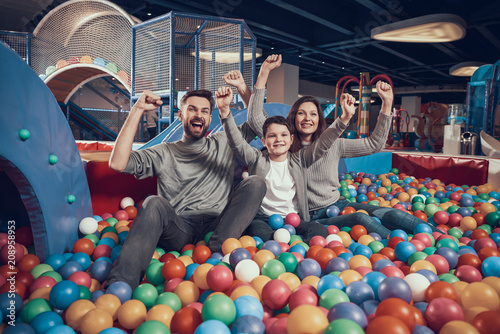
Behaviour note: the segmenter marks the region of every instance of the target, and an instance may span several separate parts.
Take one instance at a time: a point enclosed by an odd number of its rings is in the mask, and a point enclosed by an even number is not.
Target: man
[[[118,258],[108,277],[107,285],[117,281],[125,281],[133,288],[139,284],[151,259],[157,244],[167,251],[174,250],[179,251],[184,245],[202,240],[208,232],[214,231],[207,245],[213,252],[220,251],[223,240],[231,237],[238,238],[251,222],[259,207],[266,190],[265,181],[257,176],[245,179],[233,190],[234,155],[227,143],[227,136],[222,132],[204,137],[211,121],[211,112],[213,108],[212,93],[207,90],[190,91],[181,99],[178,117],[182,123],[184,134],[182,140],[172,143],[163,143],[147,149],[131,152],[135,132],[143,114],[149,110],[158,108],[162,103],[159,96],[150,91],[145,91],[134,105],[129,116],[119,134],[109,162],[110,168],[117,171],[132,174],[139,179],[156,175],[158,179],[158,196],[150,196],[145,200],[136,217]],[[243,137],[249,142],[256,136],[246,122],[240,128]]]

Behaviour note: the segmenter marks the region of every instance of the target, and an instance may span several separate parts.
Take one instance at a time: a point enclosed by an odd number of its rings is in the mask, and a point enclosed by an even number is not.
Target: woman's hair
[[[278,116],[273,116],[266,119],[263,125],[263,136],[265,137],[269,126],[272,124],[277,124],[286,126],[290,133],[291,134],[292,133],[290,125],[288,120],[282,116],[280,116],[276,115]]]
[[[315,97],[311,96],[303,96],[296,101],[289,112],[287,118],[289,122],[291,129],[291,133],[294,135],[295,139],[292,144],[290,150],[291,152],[295,152],[299,151],[302,147],[300,137],[300,133],[296,130],[295,124],[296,116],[300,106],[304,103],[309,102],[313,103],[317,108],[319,120],[317,129],[312,136],[312,141],[315,141],[322,133],[326,128],[326,121],[323,114],[321,106],[319,102]]]

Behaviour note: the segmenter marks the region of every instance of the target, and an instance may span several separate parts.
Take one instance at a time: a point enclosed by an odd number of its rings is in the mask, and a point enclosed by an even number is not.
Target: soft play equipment
[[[3,176],[2,180],[7,180],[16,187],[26,211],[27,221],[15,221],[16,228],[31,224],[36,254],[43,260],[48,254],[68,252],[78,237],[78,224],[81,219],[92,214],[89,189],[78,151],[69,126],[61,110],[49,89],[31,68],[12,50],[4,44],[0,42],[0,94],[2,98],[2,106],[0,113],[0,172]],[[9,216],[9,207],[1,213],[2,225],[13,218]],[[2,192],[2,201],[15,195]],[[0,189],[6,189],[1,184]]]
[[[483,129],[480,133],[481,143],[482,152],[487,156],[493,158],[500,158],[500,142],[495,138],[486,133]]]

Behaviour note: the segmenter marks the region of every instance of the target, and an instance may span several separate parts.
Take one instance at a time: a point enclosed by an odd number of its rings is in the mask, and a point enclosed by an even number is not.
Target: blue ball
[[[374,314],[379,303],[379,301],[375,300],[370,300],[363,302],[360,306],[361,308],[367,316],[370,315]]]
[[[347,253],[342,253],[337,257],[339,257],[347,261],[349,261],[353,256],[354,255],[350,252],[345,252]]]
[[[132,298],[132,290],[129,284],[125,282],[121,281],[111,283],[107,289],[106,288],[106,293],[112,294],[118,297],[120,300],[122,304],[126,301]]]
[[[234,269],[238,263],[243,260],[248,259],[252,260],[252,257],[250,253],[247,249],[243,248],[236,248],[230,253],[229,260],[230,264]]]
[[[381,259],[379,260],[378,260],[374,263],[372,268],[373,270],[378,272],[379,271],[385,267],[390,266],[395,266],[395,264],[391,261],[388,259]]]
[[[210,264],[215,265],[221,261],[215,258],[210,257],[210,258],[205,261],[205,263],[209,263]]]
[[[361,328],[365,329],[368,323],[366,315],[362,309],[357,305],[351,302],[342,302],[335,305],[329,310],[328,315],[328,321],[331,322],[338,319],[348,319],[353,321],[358,324]]]
[[[231,334],[231,332],[229,328],[226,324],[219,320],[212,319],[203,322],[197,327],[194,333],[195,334]]]
[[[20,323],[20,322],[13,326],[7,326],[7,328],[2,332],[5,334],[36,334],[35,330],[29,325],[25,323]]]
[[[214,292],[213,290],[209,289],[207,290],[206,290],[202,293],[201,293],[198,301],[201,303],[205,303],[204,302],[208,297],[208,296]]]
[[[268,224],[270,225],[272,229],[276,230],[280,228],[284,225],[284,219],[278,214],[274,214],[270,216],[268,220]]]
[[[79,253],[72,254],[74,255],[68,260],[76,262],[80,264],[82,268],[82,271],[87,271],[90,267],[91,263],[91,259],[89,255],[85,253],[81,252],[77,252]]]
[[[69,260],[73,255],[73,253],[64,253],[63,255],[66,260]]]
[[[248,315],[244,315],[246,316],[239,317],[235,320],[231,327],[231,334],[238,334],[242,333],[249,334],[265,334],[265,326],[261,319]]]
[[[449,264],[450,269],[454,269],[456,266],[458,262],[458,256],[456,252],[450,248],[448,247],[441,247],[436,250],[435,254],[438,254],[442,256],[446,259]]]
[[[368,191],[366,185],[362,184],[358,186],[358,188],[357,193],[360,194],[366,195],[366,194]]]
[[[272,252],[275,256],[276,257],[283,252],[280,244],[276,241],[272,240],[269,240],[265,242],[264,243],[261,248],[262,249],[266,249]]]
[[[102,290],[96,290],[91,293],[91,301],[94,302],[98,299],[96,298],[98,298],[104,294],[104,291]]]
[[[432,283],[440,280],[438,276],[433,271],[426,269],[420,269],[422,270],[418,270],[416,273],[420,274],[426,277],[430,283]]]
[[[355,189],[349,188],[349,190],[348,190],[351,196],[352,197],[356,197],[357,195],[357,191]]]
[[[60,310],[64,310],[68,308],[72,303],[79,299],[80,295],[80,291],[78,285],[71,281],[64,280],[55,284],[52,288],[49,295],[50,302],[53,307]]]
[[[428,225],[423,223],[419,223],[421,224],[416,225],[413,231],[413,234],[423,233],[427,233],[432,234],[432,228]]]
[[[75,331],[70,327],[66,325],[58,325],[54,327],[53,327],[46,332],[42,333],[45,334],[75,334]]]
[[[340,213],[340,209],[336,206],[334,205],[332,205],[328,207],[326,211],[326,215],[329,217],[336,217]]]
[[[395,254],[398,260],[399,260],[406,263],[411,255],[416,252],[416,247],[411,243],[407,241],[403,241],[399,243],[398,243],[395,248]]]
[[[413,328],[412,334],[435,334],[435,332],[433,330],[426,326],[419,325],[415,325],[414,330]],[[421,313],[425,314],[424,312]]]
[[[500,257],[491,256],[483,260],[481,267],[482,272],[485,277],[491,276],[498,277],[500,278]]]
[[[289,251],[290,253],[294,252],[298,253],[303,256],[301,257],[306,257],[307,251],[303,246],[299,245],[295,245],[291,247],[290,247]]]
[[[317,288],[317,292],[320,297],[326,290],[331,289],[337,289],[342,290],[344,291],[346,287],[345,286],[344,282],[339,277],[334,274],[327,274],[329,275],[325,275],[318,281]]]
[[[124,334],[125,332],[118,328],[112,327],[110,328],[105,329],[102,331],[98,333],[100,334]]]
[[[20,295],[16,293],[6,292],[1,294],[0,295],[0,312],[3,316],[3,321],[7,322],[15,320],[20,318],[20,313],[23,306],[23,301]]]
[[[466,207],[462,207],[460,208],[455,212],[461,215],[462,217],[471,216],[472,216],[471,210]]]
[[[260,237],[256,236],[251,237],[255,240],[256,244],[257,247],[258,245],[263,243],[263,241]]]
[[[493,198],[497,200],[500,199],[500,195],[497,191],[493,191],[488,194],[491,197],[489,198]]]
[[[361,281],[367,283],[372,289],[377,300],[379,299],[378,292],[379,285],[380,285],[382,281],[383,281],[388,277],[383,274],[379,272],[375,271],[367,273],[365,276],[364,275]]]
[[[95,261],[91,268],[90,269],[90,273],[91,277],[95,279],[101,283],[105,281],[112,267],[112,263],[111,265],[108,261],[102,260],[100,261]]]
[[[236,309],[236,317],[238,318],[244,316],[253,316],[261,320],[262,320],[264,315],[264,311],[262,303],[254,297],[248,295],[244,295],[237,298],[234,302]]]
[[[33,318],[30,324],[32,326],[36,333],[44,333],[53,327],[64,324],[63,320],[60,315],[54,312],[50,311],[51,312],[44,312],[39,314]]]
[[[112,250],[116,245],[116,241],[111,238],[107,237],[106,238],[100,239],[97,245],[101,245],[103,244],[109,246]]]
[[[115,246],[112,250],[110,255],[110,259],[112,262],[116,261],[123,246],[121,245],[117,246]]]
[[[402,279],[398,277],[388,277],[383,280],[380,284],[378,288],[378,296],[381,301],[390,298],[399,298],[409,303],[411,302],[412,298],[412,292],[410,287],[407,282]]]
[[[446,197],[446,194],[442,191],[436,191],[434,195],[435,198],[439,200],[441,200]]]
[[[313,259],[307,258],[306,258],[299,263],[298,264],[296,270],[298,278],[301,280],[308,276],[314,276],[321,277],[321,268],[318,262]]]
[[[379,234],[375,232],[372,232],[367,235],[369,235],[376,241],[381,241],[382,239],[382,238]],[[377,217],[376,221],[377,220],[380,225],[381,223],[380,221]],[[375,218],[374,216],[373,218]]]
[[[189,280],[194,273],[194,272],[196,269],[200,264],[196,263],[192,263],[187,266],[186,267],[186,273],[184,277],[184,280]]]
[[[340,257],[336,257],[329,260],[325,268],[325,272],[328,274],[335,271],[342,272],[342,271],[350,269],[348,262],[344,259]]]
[[[385,193],[384,198],[386,201],[391,201],[394,197],[394,196],[390,194],[386,194]]]
[[[364,302],[368,300],[375,300],[375,295],[373,290],[367,283],[360,281],[354,281],[347,285],[345,291],[350,301],[356,304],[356,305],[360,305]]]
[[[357,196],[357,201],[359,202],[363,202],[368,201],[368,199],[366,195],[362,194],[361,194]]]
[[[459,203],[461,206],[466,207],[473,206],[474,204],[474,200],[470,197],[464,196],[460,199]]]
[[[293,225],[288,224],[284,224],[283,227],[285,229],[291,234],[289,235],[296,235],[296,231],[295,227],[291,226]]]
[[[119,240],[119,244],[123,244],[128,234],[128,231],[123,231],[119,233],[118,234]]]
[[[72,273],[79,271],[83,271],[83,269],[79,262],[73,261],[68,261],[62,265],[59,269],[58,271],[61,276],[64,280],[67,280]]]
[[[388,238],[389,239],[393,237],[399,237],[403,239],[404,241],[408,241],[408,236],[406,232],[400,229],[396,229],[392,231],[391,232]]]
[[[51,254],[46,258],[45,263],[46,264],[50,265],[53,269],[54,271],[58,271],[66,262],[66,257],[60,254]]]
[[[358,244],[358,246],[354,249],[353,254],[354,255],[362,255],[368,258],[373,254],[373,252],[369,246]]]

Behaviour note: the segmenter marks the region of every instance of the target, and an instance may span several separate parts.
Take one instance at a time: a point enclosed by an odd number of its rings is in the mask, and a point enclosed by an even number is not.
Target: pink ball
[[[304,258],[300,253],[296,252],[291,252],[292,256],[293,254],[297,260],[297,263],[300,263],[303,259],[304,261]]]
[[[6,264],[10,261],[13,261],[12,262],[8,264],[14,264],[20,262],[24,256],[24,250],[23,246],[19,243],[10,244],[10,245],[7,243],[1,248],[0,253],[0,262]],[[14,254],[9,254],[9,250],[10,252],[14,251]]]
[[[186,306],[186,307],[190,307],[195,309],[199,311],[201,315],[202,311],[202,308],[203,304],[199,302],[194,302],[192,303],[191,303],[187,305]]]
[[[434,299],[429,302],[425,311],[425,317],[427,321],[429,327],[437,333],[439,332],[443,325],[451,321],[457,320],[464,321],[464,314],[460,306],[456,302],[451,299],[443,297],[439,297]]]
[[[448,261],[442,256],[438,254],[433,254],[426,257],[425,260],[433,264],[436,269],[437,273],[437,275],[442,275],[440,274],[448,273],[450,269]]]
[[[479,282],[483,281],[482,280],[482,275],[480,271],[476,268],[470,265],[460,265],[462,266],[458,267],[454,273],[455,276],[461,280],[459,281],[464,281],[468,283]]]
[[[30,288],[30,292],[32,293],[39,288],[44,287],[48,287],[52,288],[57,282],[55,279],[49,276],[41,276],[36,279],[35,279]]]
[[[164,292],[171,292],[173,293],[178,284],[179,284],[184,281],[183,278],[174,278],[172,279],[171,279],[166,283],[164,288]]]
[[[299,215],[295,213],[290,213],[286,215],[285,220],[285,224],[287,224],[291,225],[295,228],[297,228],[299,225],[301,220]]]
[[[432,240],[428,234],[422,233],[418,233],[414,235],[411,241],[417,240],[422,242],[425,246],[426,247],[432,247]]]
[[[459,242],[464,244],[467,245],[471,240],[470,238],[466,237],[461,237],[460,239],[459,237]]]
[[[265,328],[265,333],[269,333],[270,329],[274,323],[279,319],[275,317],[274,317],[272,313],[271,312],[271,317],[267,318],[268,319],[263,319],[264,324]],[[286,333],[286,329],[285,327],[285,332],[282,333]]]
[[[107,220],[105,219],[109,218],[114,216],[110,213],[105,213],[101,215],[102,220]]]
[[[483,237],[478,239],[477,239],[474,244],[473,247],[476,252],[483,248],[490,248],[497,249],[496,243],[490,238],[488,237]]]
[[[428,247],[424,244],[425,243],[419,240],[413,240],[413,239],[409,242],[412,243],[415,247],[417,252],[421,251],[425,248]]]
[[[5,245],[7,244],[8,240],[8,234],[6,233],[0,233],[0,248],[1,248]]]
[[[398,277],[402,279],[405,277],[404,272],[403,274],[402,270],[397,267],[393,266],[386,266],[380,270],[380,273],[384,274],[387,277]]]
[[[370,268],[363,266],[359,266],[361,267],[358,267],[354,270],[356,271],[363,277],[370,272],[374,271]]]
[[[318,303],[318,297],[316,293],[308,289],[304,288],[297,290],[291,294],[289,301],[289,307],[290,311],[291,311],[298,306],[306,304],[316,306]]]
[[[448,221],[448,225],[451,227],[457,227],[460,225],[460,221],[461,221],[463,217],[460,214],[456,213],[452,213],[449,217]]]
[[[322,246],[320,247],[325,247],[327,243],[325,238],[319,235],[315,235],[317,236],[312,237],[309,243],[310,246],[317,245]]]
[[[86,287],[90,289],[92,281],[90,275],[87,273],[82,271],[79,271],[72,273],[68,278],[69,281],[72,281],[78,285],[81,285]]]
[[[277,279],[273,279],[267,283],[262,290],[262,300],[263,304],[269,307],[274,310],[279,310],[286,306],[289,300],[291,294],[290,289],[286,283],[282,281]]]
[[[128,221],[129,219],[129,214],[124,210],[119,210],[114,214],[114,218],[115,218],[120,221],[120,220],[124,220]]]
[[[266,333],[271,334],[278,334],[287,333],[287,317],[283,317],[285,318],[280,318],[276,321],[270,326],[269,331],[266,331]]]
[[[216,265],[210,269],[207,273],[206,279],[208,285],[211,290],[221,292],[226,290],[231,287],[234,278],[233,273],[230,269],[225,266],[221,265]]]
[[[112,250],[108,245],[103,244],[96,246],[92,254],[92,258],[94,261],[101,257],[110,257]]]
[[[340,230],[337,226],[333,225],[328,225],[327,228],[328,233],[331,234],[337,234]]]
[[[454,192],[449,195],[449,199],[452,200],[459,202],[461,198],[461,194],[456,192]]]
[[[283,242],[279,242],[280,245],[283,253],[285,252],[289,252],[288,251],[290,248],[289,244]]]
[[[444,211],[438,211],[434,213],[433,218],[434,222],[437,224],[443,225],[448,223],[449,217],[448,213]]]

